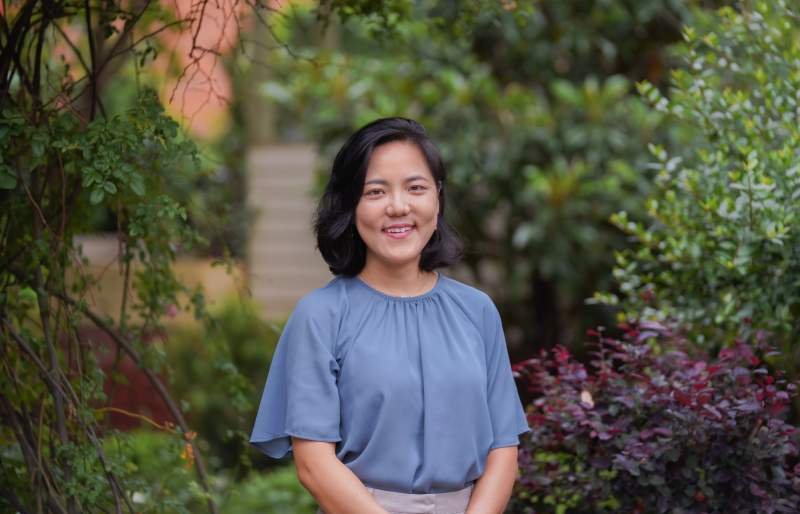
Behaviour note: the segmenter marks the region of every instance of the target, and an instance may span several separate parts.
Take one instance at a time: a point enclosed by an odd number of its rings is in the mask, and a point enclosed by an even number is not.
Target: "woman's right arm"
[[[335,443],[310,440],[292,437],[292,445],[298,480],[312,495],[326,514],[389,514],[374,499],[368,490],[356,475],[335,456]]]

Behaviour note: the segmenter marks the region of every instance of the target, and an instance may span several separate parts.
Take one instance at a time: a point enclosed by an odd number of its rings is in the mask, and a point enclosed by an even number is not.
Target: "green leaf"
[[[90,196],[90,202],[95,205],[98,204],[103,201],[105,195],[103,189],[97,189],[93,190]]]
[[[578,106],[582,103],[582,99],[580,91],[568,81],[564,80],[557,80],[552,83],[551,87],[554,94],[558,99],[567,104]]]
[[[44,147],[41,141],[37,139],[33,139],[31,142],[31,147],[33,155],[36,158],[44,156]]]
[[[145,192],[145,187],[144,182],[141,175],[135,173],[131,175],[129,185],[132,191],[139,196],[144,196]]]
[[[30,304],[35,304],[37,300],[37,295],[35,291],[30,287],[25,287],[18,292],[18,297],[22,302]]]

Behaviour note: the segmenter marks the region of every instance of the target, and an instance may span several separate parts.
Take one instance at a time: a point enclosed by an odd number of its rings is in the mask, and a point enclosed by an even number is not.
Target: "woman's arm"
[[[492,449],[488,455],[484,472],[477,480],[472,491],[468,507],[465,514],[501,514],[509,501],[518,471],[518,446],[509,446]]]
[[[292,445],[298,480],[314,497],[326,514],[389,514],[375,500],[357,476],[335,456],[335,443],[315,441],[292,437]]]

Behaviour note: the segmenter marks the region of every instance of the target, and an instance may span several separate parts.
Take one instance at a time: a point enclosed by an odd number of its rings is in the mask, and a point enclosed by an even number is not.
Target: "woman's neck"
[[[393,266],[389,268],[382,266],[368,263],[357,276],[374,288],[386,294],[397,296],[415,296],[426,293],[435,286],[437,278],[436,272],[419,270],[418,262],[406,267]]]

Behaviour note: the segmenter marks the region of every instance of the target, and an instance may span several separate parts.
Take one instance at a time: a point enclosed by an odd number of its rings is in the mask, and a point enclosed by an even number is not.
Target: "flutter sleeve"
[[[484,320],[486,333],[486,348],[488,403],[493,433],[493,442],[490,449],[519,444],[519,435],[530,431],[526,415],[519,396],[513,376],[507,347],[501,320],[499,313],[494,303],[490,300],[485,310]]]
[[[278,459],[292,451],[291,436],[320,441],[340,442],[340,408],[337,382],[339,367],[333,352],[337,325],[335,315],[330,308],[315,302],[313,297],[305,297],[299,302],[288,320],[280,337],[271,363],[250,439],[251,443],[270,457]]]

